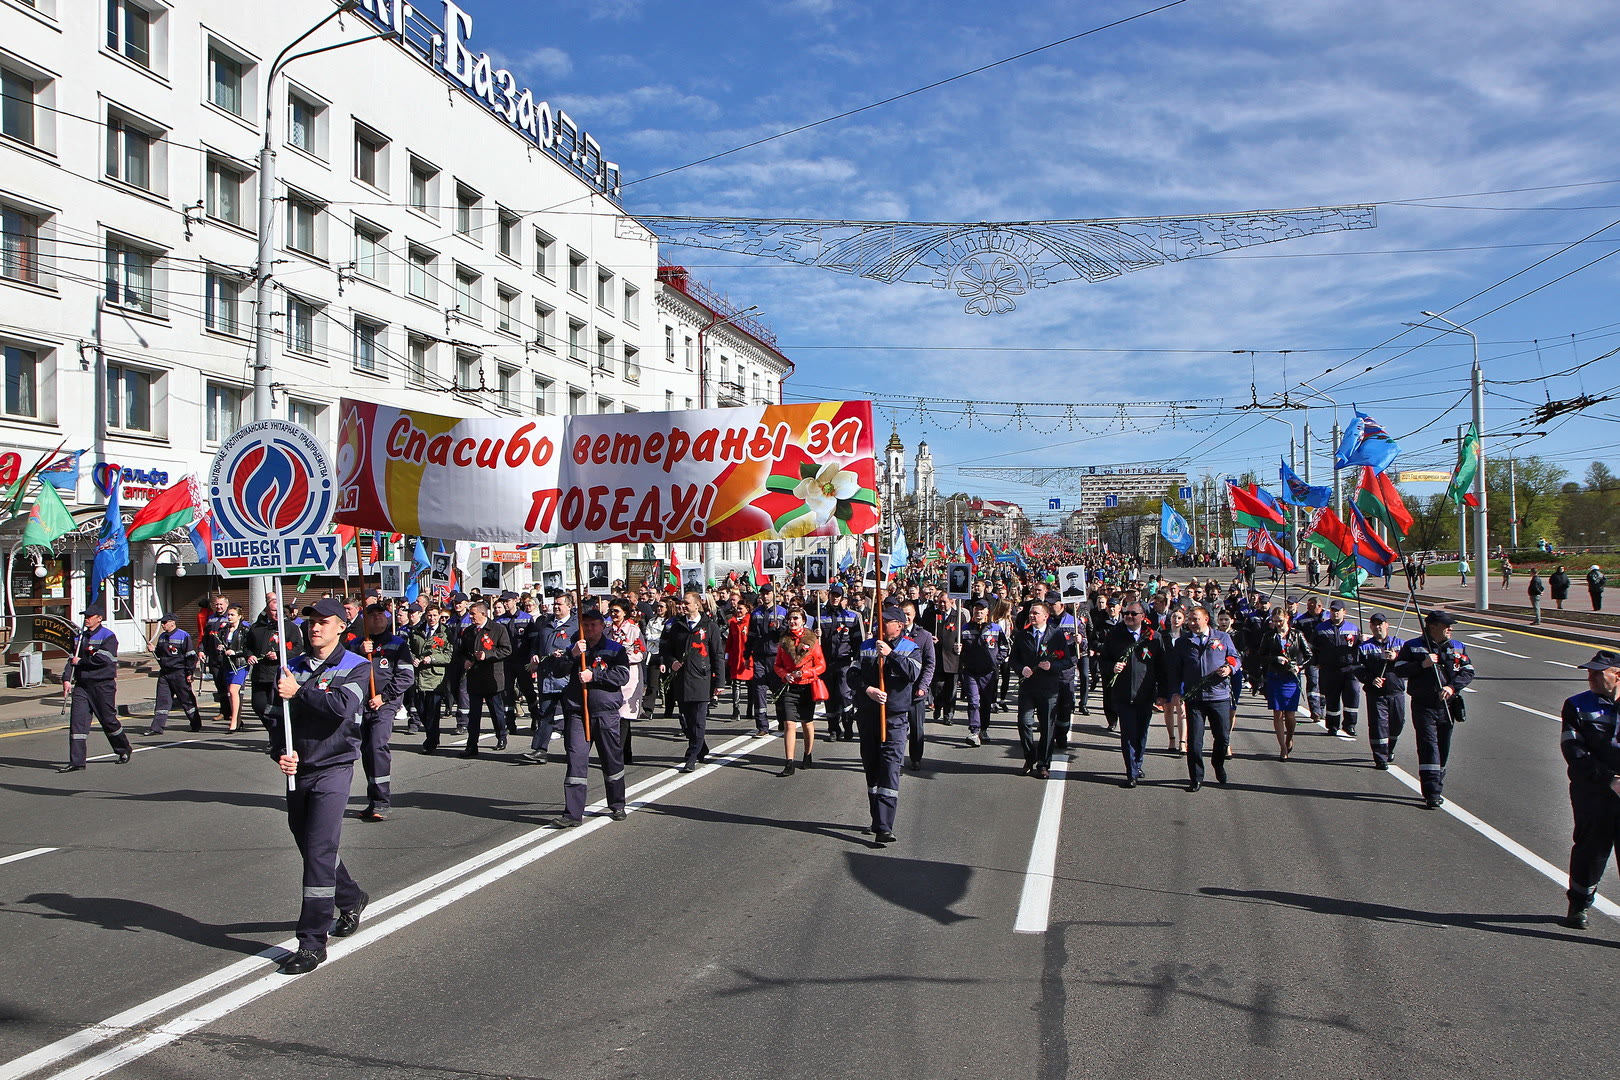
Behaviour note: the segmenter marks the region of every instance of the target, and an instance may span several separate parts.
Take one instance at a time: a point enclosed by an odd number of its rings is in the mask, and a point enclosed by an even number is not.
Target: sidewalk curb
[[[31,731],[37,729],[43,731],[58,730],[65,726],[68,720],[68,712],[53,707],[51,711],[29,716],[0,719],[0,733]],[[155,698],[118,704],[120,721],[142,721],[149,720],[155,707]]]

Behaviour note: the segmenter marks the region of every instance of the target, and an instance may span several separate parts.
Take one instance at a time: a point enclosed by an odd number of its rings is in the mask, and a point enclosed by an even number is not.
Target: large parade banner
[[[337,444],[338,522],[370,530],[488,542],[673,543],[866,534],[878,525],[871,403],[867,401],[809,403],[724,409],[528,418],[454,418],[344,398]]]

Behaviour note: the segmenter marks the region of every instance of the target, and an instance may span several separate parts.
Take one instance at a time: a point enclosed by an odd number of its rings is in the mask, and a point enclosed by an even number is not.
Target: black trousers
[[[1575,781],[1570,783],[1570,797],[1574,820],[1574,841],[1570,859],[1568,898],[1572,903],[1590,907],[1612,853],[1620,843],[1620,797],[1608,786],[1585,781]]]
[[[503,697],[500,692],[490,695],[471,695],[469,699],[468,729],[466,751],[470,754],[478,754],[484,705],[487,703],[490,709],[497,739],[505,741],[507,733],[507,722]]]
[[[284,705],[275,683],[251,683],[251,705],[257,717],[267,731],[281,725]]]
[[[687,766],[695,767],[710,752],[705,738],[711,699],[703,699],[695,701],[679,701],[681,730],[688,743],[684,761]]]
[[[1213,737],[1213,766],[1217,781],[1226,782],[1225,757],[1230,738],[1231,703],[1227,700],[1196,700],[1184,699],[1187,727],[1187,753],[1189,778],[1192,782],[1201,783],[1204,777],[1203,745],[1206,726]]]
[[[1033,678],[1021,680],[1018,701],[1018,723],[1025,768],[1050,766],[1059,705],[1060,684],[1057,679],[1049,678],[1038,680]]]

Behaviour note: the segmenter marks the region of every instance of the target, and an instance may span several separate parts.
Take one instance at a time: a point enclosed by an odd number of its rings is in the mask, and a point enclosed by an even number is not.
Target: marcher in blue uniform
[[[1568,909],[1562,924],[1570,929],[1587,929],[1587,909],[1591,906],[1611,855],[1620,843],[1620,703],[1620,652],[1604,649],[1580,667],[1586,672],[1588,690],[1567,699],[1562,707],[1561,750],[1566,761],[1574,823],[1574,836],[1569,866]]]
[[[934,636],[917,623],[918,601],[908,599],[901,602],[900,607],[906,618],[905,636],[917,644],[922,670],[914,685],[911,707],[912,711],[908,728],[908,753],[906,766],[914,770],[921,766],[925,740],[924,727],[928,711],[928,697],[937,666],[937,645]]]
[[[1076,664],[1072,640],[1068,632],[1048,621],[1050,612],[1045,601],[1035,601],[1029,608],[1030,627],[1013,632],[1009,665],[1019,671],[1018,722],[1024,758],[1023,774],[1047,780],[1057,729],[1059,701],[1065,679]]]
[[[1194,793],[1201,788],[1204,776],[1203,741],[1206,725],[1215,739],[1212,760],[1216,783],[1227,783],[1226,761],[1230,738],[1231,674],[1242,666],[1236,645],[1227,634],[1211,628],[1209,608],[1197,605],[1189,614],[1186,633],[1174,643],[1171,692],[1181,699],[1186,714],[1189,781],[1187,790]]]
[[[865,636],[862,616],[844,603],[844,587],[835,584],[828,590],[829,598],[817,618],[815,627],[820,637],[827,668],[824,680],[830,695],[825,705],[829,738],[841,741],[853,741],[855,737],[855,703],[850,693],[847,680],[848,670],[855,661],[858,646]]]
[[[1143,760],[1152,723],[1154,703],[1165,696],[1159,685],[1159,676],[1163,665],[1157,654],[1154,631],[1144,623],[1144,611],[1139,602],[1132,602],[1123,612],[1121,625],[1112,628],[1102,643],[1100,657],[1104,675],[1104,696],[1111,716],[1117,718],[1125,770],[1122,787],[1134,788],[1143,776]]]
[[[349,647],[370,661],[372,674],[361,722],[361,762],[367,781],[367,805],[359,815],[362,820],[377,822],[386,820],[391,810],[391,740],[396,719],[403,705],[404,697],[415,681],[415,661],[405,636],[392,631],[391,614],[383,603],[371,603],[365,613],[365,636]]]
[[[521,763],[546,764],[554,733],[562,727],[564,700],[570,676],[567,654],[578,634],[578,624],[572,613],[572,602],[567,596],[559,595],[552,599],[552,615],[533,621],[523,643],[513,642],[514,649],[522,648],[528,665],[533,665],[532,683],[536,688],[537,697],[530,707],[534,723],[530,750],[518,757]]]
[[[862,760],[868,789],[870,829],[879,843],[893,843],[898,802],[902,760],[915,686],[922,673],[922,658],[915,642],[904,636],[905,613],[890,607],[883,612],[880,634],[861,643],[857,663],[849,669],[848,681],[856,702]]]
[[[62,674],[64,693],[71,693],[69,762],[57,769],[58,773],[84,770],[87,760],[87,744],[92,716],[99,722],[121,764],[128,763],[131,757],[131,743],[116,714],[116,688],[118,645],[116,636],[104,625],[105,607],[100,603],[90,605],[84,609],[84,627],[78,638],[77,645]]]
[[[1419,780],[1424,801],[1430,809],[1444,805],[1443,787],[1454,723],[1465,718],[1460,694],[1476,675],[1463,646],[1451,639],[1455,617],[1443,611],[1430,611],[1422,636],[1404,642],[1393,665],[1394,672],[1406,681],[1412,707],[1412,719],[1419,759]]]
[[[567,767],[564,783],[565,812],[549,824],[559,829],[580,826],[587,800],[590,753],[593,743],[605,780],[606,798],[612,820],[621,821],[626,817],[625,768],[622,758],[621,727],[622,689],[630,678],[628,654],[624,647],[606,636],[604,618],[599,610],[591,609],[581,612],[582,641],[576,642],[569,655],[572,674],[564,700],[565,718],[564,739]],[[586,738],[583,721],[588,698],[590,738]]]
[[[1365,691],[1371,751],[1375,769],[1387,770],[1392,760],[1396,744],[1406,725],[1405,681],[1394,671],[1394,662],[1405,641],[1389,635],[1387,619],[1380,611],[1368,617],[1372,635],[1361,641],[1358,675]]]
[[[1334,599],[1330,604],[1328,617],[1316,623],[1309,639],[1325,710],[1325,724],[1329,734],[1354,737],[1359,719],[1360,687],[1355,673],[1360,666],[1359,627],[1346,618],[1346,605],[1342,599]]]
[[[165,731],[170,709],[177,703],[189,723],[191,731],[201,731],[201,717],[190,681],[191,674],[196,665],[197,651],[190,635],[177,627],[176,615],[164,612],[160,621],[161,631],[152,648],[159,665],[154,713],[151,726],[140,734],[147,736],[162,735]]]
[[[308,622],[312,651],[292,658],[278,685],[292,731],[292,747],[286,746],[283,725],[271,728],[271,751],[283,774],[295,777],[295,788],[287,794],[288,823],[303,860],[302,905],[297,927],[298,948],[280,967],[282,974],[304,974],[325,960],[328,934],[344,938],[356,932],[368,897],[352,878],[338,855],[341,829],[359,746],[358,723],[371,675],[371,666],[363,657],[344,648],[345,612],[341,602],[327,597],[314,605]],[[339,915],[333,926],[334,907]]]
[[[987,733],[990,707],[995,700],[998,677],[1007,660],[1008,652],[1007,634],[1000,624],[990,620],[989,602],[978,598],[971,603],[971,619],[961,630],[961,671],[967,704],[968,746],[979,746]]]
[[[706,734],[709,710],[725,683],[725,637],[719,626],[705,611],[701,591],[689,588],[683,595],[683,613],[666,620],[659,644],[660,673],[667,692],[679,706],[681,731],[688,741],[680,771],[689,773],[709,756]]]

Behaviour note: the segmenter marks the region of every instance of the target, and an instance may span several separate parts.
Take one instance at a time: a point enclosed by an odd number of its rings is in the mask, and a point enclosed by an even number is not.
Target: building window
[[[205,312],[205,326],[211,331],[231,335],[238,335],[242,332],[241,313],[242,281],[235,273],[209,269],[206,279]]]
[[[598,307],[606,311],[612,312],[615,290],[615,276],[611,271],[599,268],[597,275],[597,293],[596,300]]]
[[[147,69],[154,69],[154,46],[157,15],[134,0],[108,0],[108,49]]]
[[[534,245],[534,272],[539,275],[548,279],[552,279],[554,275],[554,238],[542,230],[536,228],[533,233]]]
[[[407,379],[410,384],[418,386],[426,385],[431,371],[431,364],[433,343],[429,338],[413,335],[409,338],[407,353]]]
[[[412,208],[432,218],[438,218],[438,193],[440,169],[421,159],[412,157],[410,167],[410,204]]]
[[[381,364],[384,348],[386,324],[356,315],[353,325],[354,346],[353,365],[357,370],[370,373],[378,373]]]
[[[108,239],[106,247],[106,281],[108,302],[150,314],[158,314],[157,291],[157,277],[161,254],[122,240]]]
[[[378,226],[357,218],[354,225],[355,247],[355,271],[358,276],[385,285],[388,279],[387,266],[387,252],[388,232]]]
[[[570,318],[568,322],[568,333],[569,359],[573,360],[582,364],[586,362],[586,348],[585,339],[586,323]]]
[[[673,327],[664,326],[664,335],[665,357],[667,361],[672,363],[675,359],[675,337]]]
[[[533,343],[541,348],[552,352],[556,352],[555,321],[555,309],[543,303],[536,302],[534,306],[535,329],[536,335]]]
[[[116,110],[109,109],[107,123],[106,175],[135,187],[160,194],[164,191],[165,153],[162,130],[152,127]]]
[[[596,410],[598,414],[607,414],[613,411],[613,399],[602,397],[604,398],[598,398]]]
[[[30,145],[38,145],[42,118],[39,106],[43,82],[7,65],[0,64],[0,107],[0,134]]]
[[[551,397],[552,389],[554,384],[552,380],[537,374],[533,378],[533,413],[538,416],[549,415],[552,410]]]
[[[354,129],[354,178],[372,187],[385,191],[388,187],[388,153],[389,139],[362,124],[356,123]]]
[[[4,410],[7,416],[30,418],[39,418],[39,355],[35,350],[7,345],[3,350],[5,371]]]
[[[210,382],[206,390],[205,437],[208,442],[221,442],[241,427],[241,409],[243,394],[241,389]]]
[[[571,291],[582,297],[586,295],[586,278],[587,258],[578,252],[570,250],[569,255],[569,273],[568,286]]]
[[[568,416],[583,415],[585,411],[586,391],[570,388],[568,394]]]
[[[482,384],[481,355],[475,352],[457,352],[457,376],[456,389],[466,391],[478,389]]]
[[[611,370],[614,352],[614,340],[613,335],[599,332],[597,336],[597,367],[603,371]]]
[[[152,401],[156,376],[152,372],[119,363],[108,363],[107,368],[107,418],[109,427],[129,431],[149,433],[153,430]]]
[[[318,427],[323,409],[319,405],[294,399],[289,399],[287,407],[287,419],[313,433],[318,432]]]
[[[625,380],[632,382],[639,382],[641,377],[641,366],[639,358],[639,348],[625,343],[623,347],[624,375]]]
[[[310,96],[291,89],[288,94],[289,119],[287,140],[290,145],[323,160],[326,156],[328,113],[327,105]]]
[[[498,367],[499,395],[499,403],[502,408],[515,412],[521,408],[521,396],[519,378],[519,371],[516,367],[503,366]]]
[[[664,407],[666,411],[673,411],[675,408],[675,395],[673,391],[665,390]]]
[[[520,332],[521,326],[518,310],[521,294],[515,290],[502,286],[497,286],[497,329],[504,332],[515,335]]]
[[[323,203],[295,192],[289,192],[287,199],[287,245],[290,249],[315,258],[323,258],[322,231],[322,217],[325,208]]]
[[[324,310],[322,305],[295,295],[289,295],[287,305],[287,336],[286,347],[288,351],[312,357],[316,356],[322,344],[322,331],[324,327]]]
[[[207,163],[207,184],[205,196],[205,209],[209,218],[240,227],[247,227],[247,220],[245,191],[250,174],[226,161],[210,156]]]
[[[429,249],[419,247],[413,244],[408,249],[408,260],[409,265],[407,288],[409,296],[432,303],[435,299],[436,269],[436,253]]]
[[[211,46],[208,50],[209,83],[210,103],[238,117],[244,116],[247,110],[247,101],[245,95],[247,78],[251,65],[227,53],[217,46]]]
[[[456,217],[455,230],[459,234],[475,240],[480,226],[480,214],[481,194],[465,185],[458,184],[456,195]]]
[[[10,206],[0,205],[0,277],[36,285],[41,283],[40,262],[40,234],[43,219],[39,216]]]
[[[694,343],[694,339],[690,336],[684,337],[684,346],[685,366],[686,370],[690,371],[694,370],[694,360],[695,356]]]
[[[640,319],[640,291],[638,287],[626,281],[623,287],[623,317],[626,322],[635,325],[639,325]]]
[[[477,271],[458,265],[456,269],[456,309],[461,317],[470,321],[481,321],[481,276]]]
[[[498,249],[501,256],[517,262],[520,258],[520,228],[521,218],[511,211],[501,208],[498,212]]]

